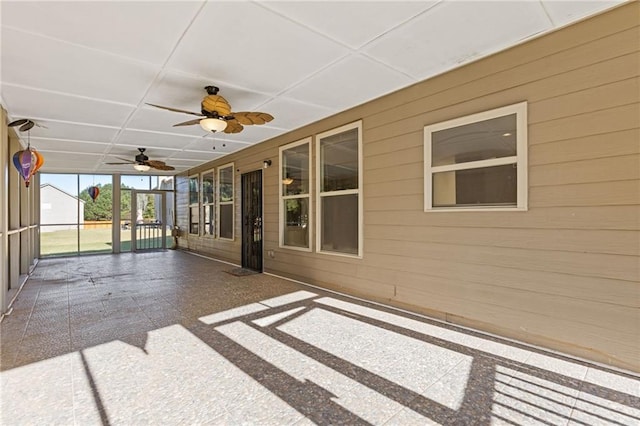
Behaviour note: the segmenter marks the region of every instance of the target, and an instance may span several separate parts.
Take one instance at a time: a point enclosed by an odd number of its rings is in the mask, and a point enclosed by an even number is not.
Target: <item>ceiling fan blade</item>
[[[113,157],[122,161],[124,161],[130,164],[134,164],[135,162],[129,159],[127,159],[120,157],[115,156]]]
[[[148,105],[158,108],[171,111],[174,112],[178,112],[197,116],[204,117],[204,115],[203,114],[179,109],[175,108],[157,105],[156,104],[146,103]]]
[[[31,120],[27,119],[19,119],[13,121],[8,124],[8,128],[9,127],[21,126]]]
[[[224,133],[232,134],[241,132],[243,130],[243,126],[235,119],[231,119],[233,120],[227,120],[227,125],[225,129],[224,128]]]
[[[225,98],[219,95],[207,95],[200,104],[202,109],[211,113],[216,113],[220,116],[224,116],[230,114],[231,110],[231,106]]]
[[[199,124],[199,121],[200,123],[201,119],[193,119],[195,120],[191,120],[173,125],[173,127],[184,126]]]
[[[233,117],[240,123],[244,125],[259,125],[264,124],[271,121],[274,117],[268,113],[258,112],[232,112]]]
[[[31,128],[37,124],[30,120],[29,120],[21,126],[19,130],[22,132],[26,132],[27,130],[31,130]]]
[[[149,161],[145,161],[145,164],[153,168],[160,170],[175,170],[175,168],[166,164],[165,162],[156,160],[147,160]]]

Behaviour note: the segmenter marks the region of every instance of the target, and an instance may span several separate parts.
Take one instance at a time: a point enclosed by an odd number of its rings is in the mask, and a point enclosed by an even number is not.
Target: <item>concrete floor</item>
[[[434,424],[577,425],[640,425],[640,382],[638,378],[478,334],[266,275],[235,276],[227,273],[235,267],[181,252],[159,252],[42,260],[16,300],[12,313],[1,323],[1,425],[97,424],[114,425],[162,424],[283,425],[331,424],[420,425]]]

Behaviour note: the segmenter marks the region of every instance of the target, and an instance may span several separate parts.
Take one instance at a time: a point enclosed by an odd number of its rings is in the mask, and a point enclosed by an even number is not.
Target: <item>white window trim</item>
[[[225,241],[235,241],[235,206],[236,196],[235,192],[236,188],[235,181],[235,168],[234,163],[228,163],[217,168],[216,203],[216,235],[217,239]],[[232,175],[232,201],[221,202],[219,190],[220,186],[220,174],[221,170],[231,167]],[[232,234],[231,238],[220,237],[219,234],[221,228],[220,225],[220,205],[232,205]]]
[[[215,238],[217,230],[216,223],[217,218],[214,218],[214,230],[213,234],[209,234],[205,232],[204,214],[204,210],[206,206],[216,205],[216,196],[217,192],[216,177],[216,172],[215,168],[200,173],[200,193],[202,225],[201,228],[202,232],[202,236],[206,238]],[[211,203],[204,203],[204,176],[211,173],[214,179],[213,184],[213,199]]]
[[[198,174],[188,176],[188,195],[189,199],[188,210],[188,219],[189,223],[188,230],[188,235],[196,236],[200,236],[202,233],[202,222],[200,217],[201,213],[201,187],[200,189],[201,182],[200,175]],[[198,207],[198,233],[191,233],[191,208]],[[191,185],[190,183],[192,178],[196,178],[198,182],[197,184],[198,192],[198,203],[191,203]]]
[[[363,247],[364,243],[363,230],[363,175],[362,120],[342,126],[316,135],[316,166],[315,170],[316,196],[316,210],[318,219],[316,222],[316,253],[343,257],[363,259]],[[331,136],[354,129],[358,128],[358,189],[345,190],[339,191],[321,192],[321,180],[320,148],[322,139]],[[351,195],[358,194],[358,255],[321,250],[322,243],[321,238],[322,232],[322,199],[324,196],[345,195]]]
[[[308,137],[299,141],[295,142],[279,147],[279,178],[278,182],[279,192],[279,247],[285,249],[308,252],[313,252],[313,219],[311,193],[313,187],[312,158],[312,138]],[[283,195],[282,186],[283,174],[282,176],[283,152],[287,150],[304,144],[308,144],[308,157],[309,189],[307,194],[300,194],[285,196]],[[284,244],[284,226],[283,228],[284,216],[283,201],[289,199],[297,199],[299,198],[307,198],[309,211],[308,225],[309,233],[309,243],[308,247],[302,247],[288,246]]]
[[[434,124],[424,127],[424,212],[466,212],[528,211],[528,172],[527,153],[528,149],[527,134],[527,101]],[[431,153],[432,133],[438,131],[508,115],[516,113],[516,156],[431,167],[432,157]],[[517,167],[517,201],[516,206],[502,207],[497,206],[475,207],[448,207],[442,208],[433,206],[433,173],[496,166],[516,163]]]

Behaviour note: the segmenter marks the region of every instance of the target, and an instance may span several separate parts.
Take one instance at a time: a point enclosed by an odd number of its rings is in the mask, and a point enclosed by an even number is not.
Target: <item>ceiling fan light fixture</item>
[[[199,124],[205,131],[214,132],[220,132],[224,130],[227,126],[227,122],[221,119],[208,117],[210,118],[205,118],[200,120]]]
[[[149,165],[143,164],[134,164],[133,166],[135,170],[139,171],[140,172],[145,172],[149,170],[150,170],[151,167]]]

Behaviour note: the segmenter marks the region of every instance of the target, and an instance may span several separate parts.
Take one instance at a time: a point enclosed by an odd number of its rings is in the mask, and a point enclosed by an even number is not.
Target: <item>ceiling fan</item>
[[[244,129],[243,125],[261,125],[273,120],[273,116],[267,113],[261,112],[232,112],[231,107],[227,100],[218,94],[219,88],[214,86],[206,86],[207,96],[204,97],[201,103],[201,113],[194,112],[148,103],[147,105],[166,110],[198,116],[199,118],[176,124],[173,127],[194,125],[199,124],[205,131],[230,133],[239,133]]]
[[[22,132],[24,131],[28,131],[29,130],[35,126],[39,127],[44,128],[46,129],[47,127],[34,121],[30,119],[23,118],[23,119],[14,120],[8,124],[8,127],[13,127],[20,126],[18,130]]]
[[[133,164],[134,169],[138,171],[143,172],[147,171],[151,168],[166,171],[175,170],[175,168],[166,164],[165,162],[156,160],[149,160],[148,156],[144,154],[147,148],[138,148],[139,152],[140,153],[135,156],[135,160],[133,161],[118,157],[117,158],[124,162],[107,162],[103,164],[110,165],[114,165]]]

